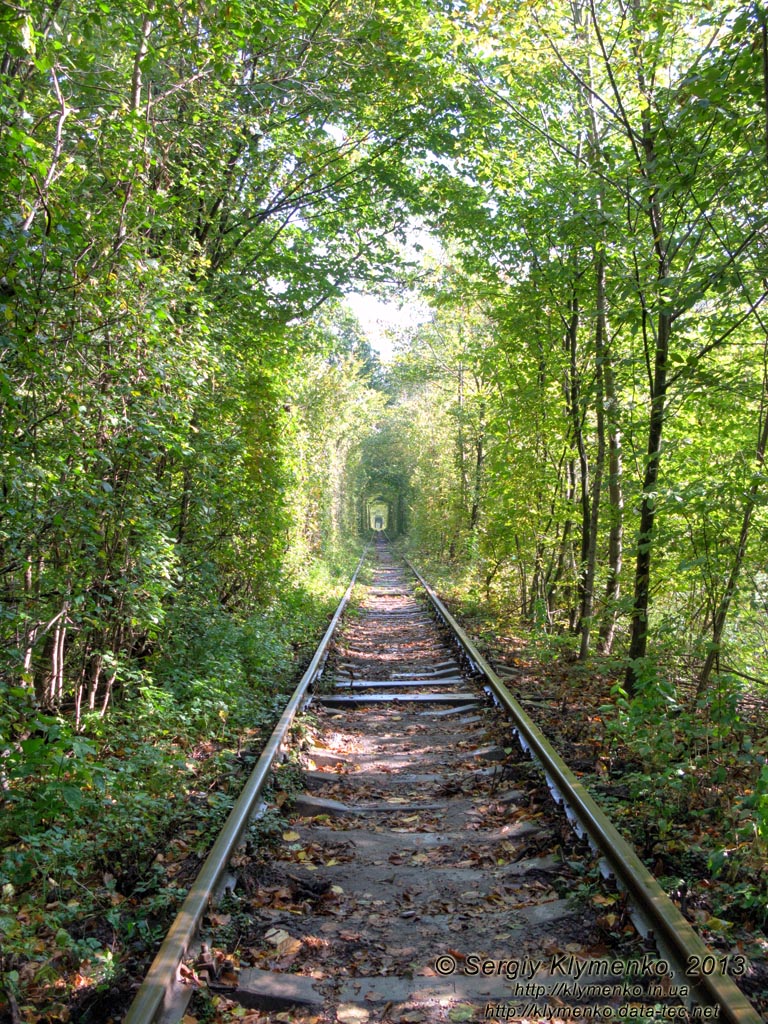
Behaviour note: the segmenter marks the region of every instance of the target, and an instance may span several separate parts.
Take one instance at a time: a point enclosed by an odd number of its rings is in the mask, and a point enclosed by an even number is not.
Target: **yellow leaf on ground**
[[[302,941],[299,939],[291,937],[283,940],[277,947],[279,953],[283,956],[295,955],[302,948]]]
[[[362,1024],[369,1020],[369,1011],[362,1007],[357,1006],[353,1004],[343,1004],[338,1007],[336,1012],[337,1020],[343,1024]]]

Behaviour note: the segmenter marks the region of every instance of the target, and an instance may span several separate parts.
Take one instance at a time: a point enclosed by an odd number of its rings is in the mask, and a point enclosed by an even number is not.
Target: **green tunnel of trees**
[[[765,16],[760,4],[579,3],[457,6],[411,2],[319,7],[308,1],[263,10],[244,3],[194,6],[66,3],[9,8],[0,20],[4,207],[0,241],[2,288],[2,625],[8,717],[22,696],[82,719],[84,709],[104,711],[150,664],[179,609],[201,602],[233,616],[268,603],[286,573],[365,528],[365,501],[382,496],[395,530],[428,552],[473,562],[488,600],[506,601],[527,619],[580,634],[580,656],[621,645],[630,693],[652,675],[660,649],[684,650],[704,694],[715,669],[762,677],[765,658],[764,456],[766,443],[765,204],[768,135]],[[417,282],[434,306],[432,320],[404,332],[395,363],[382,368],[340,297],[351,287],[398,291]],[[442,243],[440,260],[401,246],[416,227]]]
[[[363,525],[362,495],[387,500],[395,530],[449,557],[474,558],[489,598],[498,590],[527,617],[580,632],[582,654],[626,643],[628,689],[654,671],[650,635],[697,658],[700,693],[720,663],[759,677],[764,659],[763,463],[766,440],[765,323],[766,44],[761,5],[650,3],[629,4],[450,8],[417,3],[256,8],[43,4],[5,13],[2,72],[5,216],[2,224],[3,644],[8,682],[48,706],[104,709],[154,651],[179,603],[214,593],[218,608],[234,613],[259,605],[304,553],[330,549]],[[417,278],[435,306],[433,321],[405,333],[395,365],[382,369],[340,298],[348,287],[399,288]],[[416,224],[443,242],[443,262],[406,258],[400,245]]]
[[[260,689],[260,634],[322,564],[338,583],[370,527],[371,502],[387,505],[387,529],[420,557],[461,567],[478,599],[536,630],[570,636],[582,662],[599,652],[621,659],[621,689],[628,698],[652,686],[693,701],[759,684],[768,676],[768,531],[765,453],[768,436],[768,205],[768,31],[762,2],[389,0],[174,2],[31,0],[0,12],[0,425],[2,509],[0,524],[0,772],[8,801],[42,763],[41,733],[72,756],[98,720],[123,707],[163,709],[170,693],[210,724],[227,716],[201,692],[222,675]],[[393,361],[382,364],[343,299],[353,289],[395,298],[413,289],[430,303],[431,316],[399,331]],[[60,808],[79,807],[83,788],[57,778]]]

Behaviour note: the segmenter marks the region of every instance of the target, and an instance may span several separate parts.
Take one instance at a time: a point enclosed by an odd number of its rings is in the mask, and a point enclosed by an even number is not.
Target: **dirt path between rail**
[[[620,957],[639,947],[619,899],[590,885],[591,860],[574,851],[569,833],[532,765],[521,757],[480,691],[469,684],[446,637],[415,598],[405,573],[381,558],[356,615],[349,616],[326,669],[329,691],[314,703],[305,722],[301,765],[306,789],[296,797],[289,820],[267,862],[242,855],[239,886],[227,904],[211,915],[214,949],[196,970],[207,977],[215,1000],[204,1011],[217,1020],[334,1022],[423,1022],[550,1019],[568,1007],[637,1008],[633,1018],[654,1005],[679,1010],[667,977],[649,994],[650,976],[627,979]],[[216,952],[216,931],[230,934],[230,952]],[[186,1020],[203,1019],[194,1004]],[[605,965],[617,957],[617,972]]]

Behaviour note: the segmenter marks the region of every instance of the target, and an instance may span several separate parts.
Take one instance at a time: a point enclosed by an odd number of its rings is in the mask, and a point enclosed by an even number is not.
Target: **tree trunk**
[[[522,555],[522,550],[518,534],[515,537],[515,543],[517,554],[517,562],[520,579],[521,601],[521,611],[524,618],[527,613],[528,594],[527,593],[527,575],[525,570],[525,566]]]
[[[718,663],[723,632],[729,609],[734,595],[746,552],[747,543],[752,516],[757,503],[759,484],[756,478],[750,488],[743,513],[742,524],[737,549],[722,598],[713,618],[712,641],[703,667],[700,674],[697,687],[697,697],[702,697],[706,690],[712,670]],[[768,417],[764,409],[764,421],[758,445],[757,460],[759,469],[763,468],[765,450],[768,439]]]
[[[475,460],[472,499],[469,524],[470,532],[474,533],[478,524],[481,500],[482,470],[485,458],[484,439],[484,411],[481,409],[478,431],[475,441]]]
[[[604,225],[605,196],[602,183],[603,157],[600,116],[595,99],[591,31],[580,7],[574,5],[575,26],[584,39],[587,67],[586,87],[582,88],[581,95],[587,114],[591,160],[599,185],[597,196],[598,215],[602,228],[596,250],[596,315],[595,338],[596,346],[598,454],[593,491],[592,545],[587,568],[591,618],[594,606],[593,594],[596,557],[599,504],[605,458],[606,434],[608,438],[608,468],[609,526],[608,575],[605,597],[605,609],[600,629],[598,650],[602,653],[610,653],[615,630],[622,563],[623,500],[621,478],[621,438],[619,430],[615,380],[609,346],[606,307],[606,233]],[[582,631],[581,658],[587,657],[591,624],[589,617]]]
[[[603,379],[608,439],[608,489],[609,507],[608,574],[605,596],[605,608],[600,630],[599,651],[603,654],[610,654],[614,640],[617,616],[617,604],[620,594],[620,581],[623,562],[623,512],[624,506],[622,476],[621,434],[618,419],[618,405],[612,361],[606,337],[606,346],[603,353]]]
[[[713,667],[718,664],[723,632],[729,609],[734,595],[746,552],[747,542],[753,513],[756,506],[760,481],[763,475],[766,448],[768,444],[768,408],[765,403],[768,398],[768,378],[763,378],[763,404],[762,411],[763,421],[759,434],[756,455],[758,473],[751,484],[743,512],[742,523],[736,554],[721,601],[714,615],[711,645],[699,677],[697,688],[697,697],[702,697],[706,690]],[[763,80],[764,131],[765,158],[768,165],[768,25],[763,14],[761,21],[761,37]],[[768,352],[768,342],[767,338],[764,359]]]
[[[662,311],[658,318],[658,326],[646,463],[643,485],[640,525],[638,533],[633,606],[631,616],[631,636],[625,682],[627,693],[635,694],[641,674],[641,663],[647,652],[649,594],[652,547],[656,510],[656,493],[659,471],[661,445],[665,415],[667,365],[671,332],[671,314]],[[659,264],[666,266],[666,258],[662,258]],[[660,270],[660,277],[668,275]]]
[[[584,616],[586,599],[585,580],[586,567],[591,543],[590,533],[591,525],[590,466],[585,444],[581,411],[581,398],[580,375],[578,364],[578,347],[579,305],[577,296],[573,293],[571,301],[571,308],[567,331],[567,339],[569,359],[569,367],[568,371],[569,383],[566,389],[566,400],[569,406],[573,434],[579,465],[579,485],[581,516],[580,552],[578,578],[578,592],[579,608],[576,628],[580,629],[580,623]]]
[[[583,587],[581,613],[581,631],[579,660],[584,661],[588,657],[594,607],[594,585],[596,568],[598,523],[605,456],[605,426],[603,356],[605,344],[605,249],[601,243],[597,251],[596,273],[596,313],[595,336],[597,385],[596,404],[597,436],[597,454],[594,467],[588,541],[583,568]]]
[[[633,606],[631,616],[631,636],[625,680],[626,691],[632,696],[636,691],[642,672],[642,663],[647,654],[650,577],[662,437],[666,411],[668,360],[674,315],[662,291],[671,273],[659,188],[654,182],[657,164],[656,141],[648,106],[643,107],[642,118],[642,163],[640,169],[648,189],[647,214],[656,261],[659,289],[654,360],[650,390],[651,404],[636,559]],[[647,89],[641,53],[636,46],[637,77],[640,94],[646,97]],[[647,312],[643,306],[644,321]]]

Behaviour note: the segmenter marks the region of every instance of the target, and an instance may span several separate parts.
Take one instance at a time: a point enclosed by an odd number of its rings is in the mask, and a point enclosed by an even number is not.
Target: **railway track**
[[[397,562],[382,542],[354,614],[340,620],[349,591],[126,1018],[126,1024],[180,1021],[197,982],[205,982],[223,1007],[238,1004],[255,1020],[308,1020],[316,1022],[599,1019],[712,1020],[757,1024],[760,1017],[730,977],[748,969],[743,957],[717,957],[706,948],[516,702],[503,683],[422,579],[428,600],[415,594],[416,571]],[[302,787],[283,808],[291,819],[266,859],[240,843],[261,801],[271,766],[308,690],[316,689],[299,731],[304,739],[289,772],[300,766]],[[617,888],[596,892],[590,872],[598,863]],[[214,909],[212,892],[227,889],[226,900]],[[209,945],[195,944],[201,932]]]

